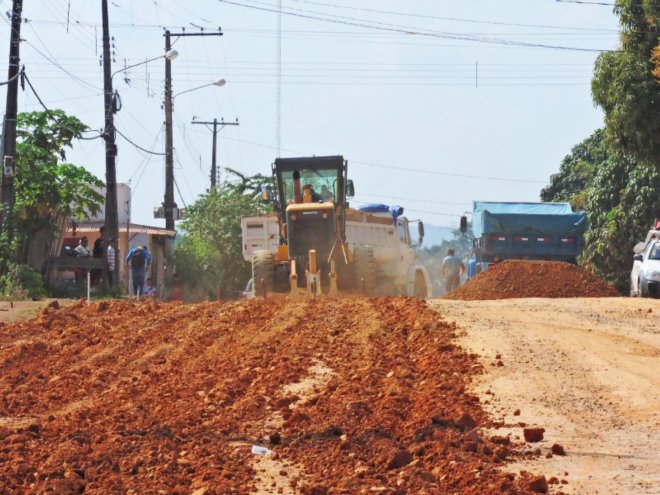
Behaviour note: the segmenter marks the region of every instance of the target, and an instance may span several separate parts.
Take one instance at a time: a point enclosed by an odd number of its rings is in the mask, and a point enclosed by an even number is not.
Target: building
[[[152,262],[148,272],[148,277],[151,277],[160,297],[164,297],[164,287],[167,269],[165,251],[167,243],[166,239],[175,237],[176,232],[157,227],[131,223],[131,190],[129,184],[117,184],[119,235],[118,243],[119,251],[119,276],[124,292],[128,293],[131,288],[130,271],[124,260],[130,249],[139,246],[147,246],[152,258]],[[105,219],[104,210],[99,214],[83,220],[69,219],[62,239],[57,249],[59,256],[65,256],[71,248],[76,246],[83,236],[87,237],[90,248],[100,236],[100,228],[104,225]],[[105,196],[105,189],[97,191]]]

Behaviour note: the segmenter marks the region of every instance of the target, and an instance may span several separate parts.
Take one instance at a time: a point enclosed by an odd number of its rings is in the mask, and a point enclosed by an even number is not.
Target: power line
[[[565,3],[586,4],[594,5],[607,6],[615,6],[615,4],[613,3],[601,2],[596,1],[576,0],[556,0],[556,2]]]
[[[166,154],[164,153],[154,152],[142,147],[134,142],[124,134],[115,127],[115,131],[121,136],[128,142],[135,147],[140,150],[146,153],[152,155],[163,156]]]
[[[514,182],[538,184],[546,184],[547,180],[539,180],[516,178],[511,178],[491,176],[485,176],[465,174],[460,174],[448,172],[411,168],[368,162],[364,162],[356,160],[350,160],[350,163],[355,164],[387,169],[425,174],[447,176],[453,177],[508,182]],[[234,138],[229,137],[225,135],[221,139],[249,144],[270,149],[275,149],[274,146],[258,143],[251,141]],[[282,151],[295,154],[299,156],[308,156],[311,154],[304,151],[282,148]]]
[[[312,1],[310,0],[293,0],[294,2],[320,6],[324,6],[329,7],[374,13],[429,19],[481,24],[521,27],[532,27],[548,29],[562,29],[584,31],[592,31],[615,32],[615,30],[596,28],[591,28],[564,26],[560,26],[543,24],[532,24],[503,22],[462,18],[446,17],[424,14],[407,13],[395,11],[372,9],[367,8]]]
[[[321,13],[302,9],[294,9],[300,12],[283,11],[273,8],[256,5],[252,5],[229,0],[219,0],[220,2],[240,7],[261,11],[287,15],[302,18],[338,24],[361,27],[369,29],[435,38],[459,40],[498,45],[517,46],[532,48],[541,48],[570,51],[593,52],[602,52],[611,50],[553,45],[483,37],[441,32],[421,29],[415,27],[411,27],[378,22],[369,22],[362,19]],[[255,3],[264,5],[263,3],[251,0]],[[331,17],[321,17],[327,15]]]

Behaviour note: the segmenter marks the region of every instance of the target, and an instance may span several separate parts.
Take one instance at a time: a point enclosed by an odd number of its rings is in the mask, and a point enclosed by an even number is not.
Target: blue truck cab
[[[570,203],[525,203],[503,202],[474,202],[472,216],[473,252],[467,264],[467,271],[469,279],[493,262],[514,259],[560,261],[575,263],[583,248],[585,231],[588,227],[586,213],[573,211]],[[466,221],[461,219],[461,230],[465,232]]]

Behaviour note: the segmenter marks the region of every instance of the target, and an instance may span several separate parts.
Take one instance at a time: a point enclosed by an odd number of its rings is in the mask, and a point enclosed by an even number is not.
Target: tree
[[[589,221],[589,228],[585,235],[585,244],[581,261],[620,290],[625,291],[628,287],[628,280],[631,264],[632,249],[635,243],[644,237],[653,219],[660,214],[660,170],[652,164],[641,162],[607,145],[603,131],[599,130],[572,149],[570,154],[563,159],[559,173],[552,176],[550,184],[541,191],[541,200],[546,201],[568,201],[576,208],[586,210]]]
[[[215,297],[217,289],[221,290],[223,297],[232,297],[243,289],[251,273],[251,266],[243,260],[242,254],[241,217],[265,214],[271,208],[258,199],[261,184],[270,184],[271,179],[260,175],[248,177],[230,169],[226,169],[228,173],[234,176],[237,180],[222,183],[218,188],[212,189],[187,208],[188,218],[180,225],[186,233],[174,252],[178,275],[189,288],[196,288],[198,293],[193,295],[200,298]]]
[[[592,92],[595,103],[604,109],[606,117],[606,132],[609,142],[622,151],[638,159],[660,166],[660,83],[658,79],[658,58],[660,26],[660,0],[617,0],[615,10],[619,16],[622,29],[620,50],[602,53],[597,59],[592,84]]]
[[[550,184],[541,191],[541,201],[561,201],[571,203],[574,210],[584,210],[586,206],[587,187],[595,174],[597,166],[607,160],[609,154],[605,144],[605,129],[599,129],[586,139],[572,148],[571,153],[562,160],[559,173],[552,175],[550,179]]]
[[[81,138],[87,126],[75,117],[66,115],[61,109],[48,112],[19,113],[17,121],[17,144],[13,228],[16,234],[14,245],[10,247],[5,244],[5,250],[0,255],[0,262],[13,257],[24,263],[27,259],[27,252],[30,241],[37,232],[45,230],[52,236],[56,234],[62,219],[70,216],[85,217],[98,212],[104,198],[94,190],[93,186],[102,187],[103,183],[84,168],[66,162],[66,148],[71,148],[74,140]]]
[[[660,168],[647,163],[638,164],[629,157],[618,156],[607,160],[601,164],[588,189],[587,196],[587,210],[589,218],[589,228],[585,235],[585,249],[583,257],[593,268],[595,272],[624,292],[628,290],[633,251],[631,250],[637,242],[643,240],[654,218],[660,215]]]

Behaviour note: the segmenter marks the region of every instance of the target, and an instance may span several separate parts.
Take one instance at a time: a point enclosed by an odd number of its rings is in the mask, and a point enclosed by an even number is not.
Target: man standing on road
[[[445,280],[445,289],[447,293],[452,291],[458,288],[460,284],[460,277],[463,273],[465,269],[464,263],[461,258],[455,255],[455,251],[453,249],[449,249],[447,255],[442,262],[442,273]]]
[[[138,246],[138,247],[131,249],[126,257],[126,263],[130,264],[134,295],[144,295],[144,286],[146,278],[146,271],[151,262],[151,257],[146,246]]]

